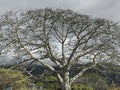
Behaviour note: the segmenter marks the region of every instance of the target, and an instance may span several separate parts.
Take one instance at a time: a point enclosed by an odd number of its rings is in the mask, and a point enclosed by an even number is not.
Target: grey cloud
[[[101,1],[93,6],[89,7],[90,8],[85,8],[84,12],[85,11],[84,13],[86,13],[90,15],[92,15],[96,17],[100,17],[105,18],[116,21],[119,21],[120,19],[120,14],[119,10],[120,6],[120,0],[111,0],[107,1],[109,0],[104,1],[106,0],[101,0]]]
[[[107,18],[112,20],[119,21],[120,19],[120,14],[119,10],[120,6],[120,0],[0,0],[0,14],[6,11],[13,10],[23,9],[40,8],[50,7],[55,8],[66,8],[74,10],[84,14],[92,15],[94,17],[98,17]]]

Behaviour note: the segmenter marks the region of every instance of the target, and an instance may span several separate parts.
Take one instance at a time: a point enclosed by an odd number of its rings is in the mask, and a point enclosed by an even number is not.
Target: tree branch
[[[89,66],[84,68],[77,74],[71,78],[70,82],[71,84],[78,78],[83,75],[83,73],[87,70],[96,66],[96,62],[95,61],[96,55],[94,55],[93,60],[93,61],[92,65]]]

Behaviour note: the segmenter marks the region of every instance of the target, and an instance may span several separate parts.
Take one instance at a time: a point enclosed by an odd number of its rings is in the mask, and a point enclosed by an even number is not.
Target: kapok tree
[[[113,22],[108,20],[96,18],[92,18],[86,15],[83,15],[73,11],[69,10],[56,9],[52,9],[46,8],[47,9],[42,9],[14,12],[9,12],[1,16],[1,30],[5,40],[5,42],[9,43],[10,48],[14,48],[15,52],[19,54],[23,59],[32,62],[38,62],[49,69],[51,72],[55,73],[56,77],[57,77],[60,83],[62,90],[71,90],[71,86],[74,81],[82,75],[87,70],[93,67],[97,64],[103,60],[108,60],[118,55],[118,51],[117,51],[119,39],[117,37],[118,33],[119,35],[119,30],[117,25]],[[78,73],[71,75],[71,70],[74,65],[80,69]],[[60,70],[56,70],[54,67],[55,64],[59,69]],[[83,64],[81,65],[76,65],[78,64]],[[116,47],[117,44],[117,49]]]

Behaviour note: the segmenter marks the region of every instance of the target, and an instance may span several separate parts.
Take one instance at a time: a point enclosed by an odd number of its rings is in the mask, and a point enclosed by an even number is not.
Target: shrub
[[[86,86],[82,84],[77,84],[72,86],[72,90],[93,90],[93,88],[89,86]]]
[[[27,78],[24,74],[23,76],[22,72],[16,70],[12,70],[4,69],[0,68],[0,90],[2,90],[6,88],[7,87],[11,87],[12,89],[13,90],[20,90],[20,88],[24,88],[30,84],[30,82],[29,78]]]
[[[56,77],[54,76],[45,76],[43,82],[42,80],[37,83],[36,82],[37,87],[41,87],[42,85],[43,90],[57,90],[59,87],[58,81]]]

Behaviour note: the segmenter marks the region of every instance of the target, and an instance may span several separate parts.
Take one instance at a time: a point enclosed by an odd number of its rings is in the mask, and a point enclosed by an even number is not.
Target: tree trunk
[[[61,87],[62,90],[71,90],[71,86],[70,81],[69,72],[66,72],[63,74],[64,80],[62,84]]]

